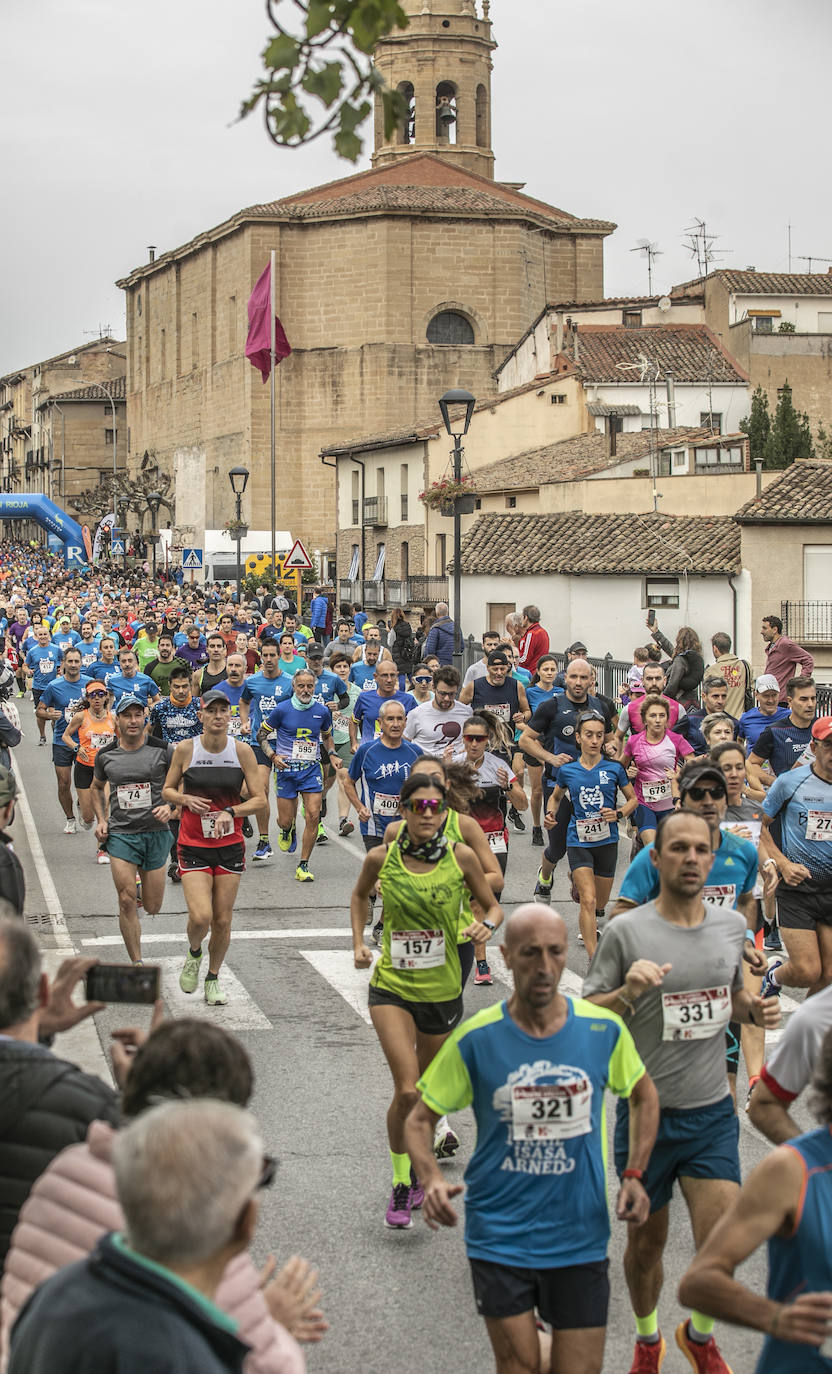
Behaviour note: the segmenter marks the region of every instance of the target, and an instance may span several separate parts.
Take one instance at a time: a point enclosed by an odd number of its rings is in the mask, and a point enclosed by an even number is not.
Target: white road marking
[[[62,907],[45,855],[35,823],[24,784],[18,770],[15,775],[17,784],[17,803],[23,822],[30,851],[44,899],[55,942],[55,949],[42,951],[45,972],[52,978],[63,960],[77,954],[69,932]],[[111,1069],[102,1047],[93,1019],[89,1018],[70,1030],[61,1033],[59,1045],[60,1055],[109,1084],[113,1084]],[[74,1000],[83,1001],[76,993]],[[120,936],[115,943],[121,944]]]
[[[324,829],[329,841],[336,844],[352,856],[358,862],[362,863],[366,854],[354,846],[346,839],[333,830],[324,825]]]
[[[161,968],[161,992],[165,1005],[174,1017],[192,1017],[211,1020],[232,1032],[255,1029],[272,1030],[271,1023],[226,963],[219,974],[221,986],[229,998],[228,1005],[219,1007],[209,1006],[204,999],[204,974],[201,969],[198,989],[192,994],[183,993],[179,985],[179,977],[183,963],[183,956],[177,955],[151,960]],[[207,972],[207,953],[203,958],[203,969]]]
[[[328,928],[297,928],[232,930],[232,945],[238,941],[314,938],[352,938],[349,926]],[[148,933],[142,932],[142,947],[158,944],[183,944],[184,933]],[[108,936],[82,938],[82,945],[91,947],[102,946],[118,946],[122,945],[121,936]]]
[[[301,954],[334,989],[362,1018],[367,1024],[371,1024],[367,1001],[369,980],[372,970],[359,970],[354,967],[352,950],[346,951],[318,951],[300,950]],[[374,951],[374,962],[378,952]]]

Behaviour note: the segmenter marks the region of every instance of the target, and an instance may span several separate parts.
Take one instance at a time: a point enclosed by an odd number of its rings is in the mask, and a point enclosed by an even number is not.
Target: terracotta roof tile
[[[745,504],[736,514],[736,520],[741,523],[832,523],[832,461],[797,461],[788,468],[757,497]]]
[[[659,370],[660,379],[672,367],[676,383],[705,382],[747,384],[748,377],[707,326],[698,324],[652,325],[640,329],[607,326],[581,325],[578,334],[579,359],[577,367],[586,383],[639,383],[639,367],[644,359]],[[571,361],[572,345],[567,335],[562,356]]]
[[[71,402],[95,399],[107,401],[107,397],[103,390],[95,382],[75,389],[46,397],[44,403],[67,401]],[[126,379],[124,375],[108,379],[103,383],[111,393],[115,401],[124,401],[126,397]]]
[[[678,285],[672,289],[677,293],[685,288],[704,284],[709,279],[718,278],[729,291],[741,294],[832,296],[832,275],[817,273],[772,273],[743,270],[720,269],[710,274],[710,278],[696,278]]]
[[[482,514],[462,541],[462,570],[465,575],[542,575],[563,573],[581,575],[674,575],[686,572],[697,575],[725,575],[740,572],[740,529],[732,517],[672,517],[660,514],[631,514],[589,515],[579,512],[557,514]]]
[[[535,487],[542,484],[573,481],[608,469],[612,471],[618,466],[650,454],[651,438],[648,430],[635,433],[625,433],[617,435],[616,456],[610,457],[608,436],[598,432],[587,433],[529,451],[512,458],[502,459],[474,471],[471,489],[478,494],[515,488]],[[699,426],[656,430],[657,450],[710,438],[710,431]]]

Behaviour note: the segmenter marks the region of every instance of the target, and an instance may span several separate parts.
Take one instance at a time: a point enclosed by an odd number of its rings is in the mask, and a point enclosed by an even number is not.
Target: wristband
[[[749,928],[747,928],[745,934],[745,939],[755,945],[756,940],[755,933]]]
[[[627,1168],[623,1169],[621,1176],[622,1179],[634,1179],[640,1182],[643,1182],[645,1175],[645,1171],[640,1169],[632,1168]]]
[[[764,861],[762,867],[764,871],[769,865],[773,865],[777,869],[777,861],[773,858],[769,858]]]
[[[485,918],[483,918],[481,923],[492,932],[496,929],[495,924]]]

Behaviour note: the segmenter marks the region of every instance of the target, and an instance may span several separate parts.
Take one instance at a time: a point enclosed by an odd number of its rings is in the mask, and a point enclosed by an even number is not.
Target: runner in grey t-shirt
[[[662,1257],[668,1234],[668,1210],[675,1182],[679,1180],[699,1246],[734,1199],[739,1186],[738,1125],[726,1077],[723,1033],[730,1019],[773,1028],[779,1021],[767,1011],[768,1003],[744,990],[742,972],[745,922],[738,913],[701,900],[712,861],[712,837],[707,819],[683,809],[662,819],[650,856],[661,882],[657,899],[615,917],[596,950],[584,987],[584,997],[626,1017],[639,1053],[658,1089],[661,1110],[659,1128],[644,1182],[651,1199],[651,1215],[643,1226],[629,1230],[624,1266],[638,1329],[633,1369],[659,1370],[665,1347],[658,1328],[657,1307],[662,1281]],[[728,1371],[712,1337],[713,1320],[696,1311],[676,1329],[676,1342],[694,1368]],[[618,1110],[615,1133],[615,1163],[621,1175],[629,1148],[628,1113]]]

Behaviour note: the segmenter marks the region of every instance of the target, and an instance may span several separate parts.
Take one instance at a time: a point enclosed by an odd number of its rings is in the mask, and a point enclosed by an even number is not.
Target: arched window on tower
[[[477,88],[475,102],[476,145],[484,148],[489,146],[488,127],[488,99],[486,90],[484,85],[480,84]]]
[[[436,89],[436,138],[439,143],[456,144],[457,140],[457,94],[455,85],[450,82],[440,82]]]
[[[398,128],[398,143],[404,145],[415,143],[415,94],[413,85],[409,82],[400,82],[397,88],[398,92],[405,99],[407,106],[407,111]]]
[[[445,310],[433,317],[427,327],[426,336],[429,343],[444,345],[473,345],[475,341],[474,330],[469,320],[459,312],[451,310]]]

